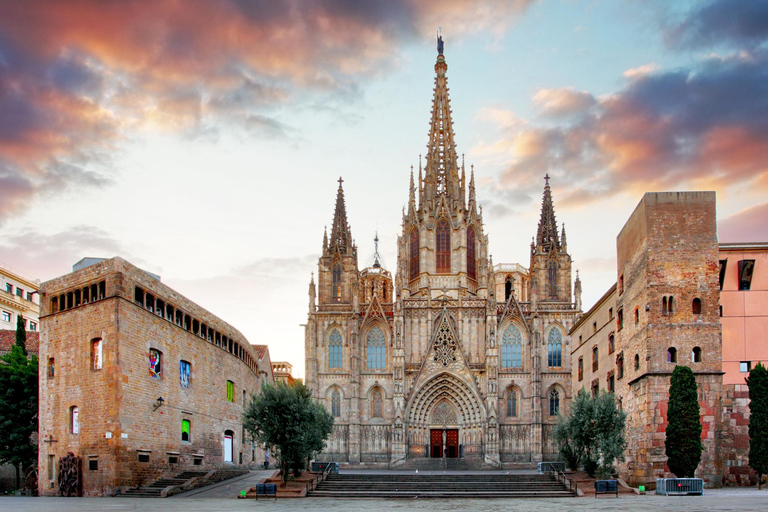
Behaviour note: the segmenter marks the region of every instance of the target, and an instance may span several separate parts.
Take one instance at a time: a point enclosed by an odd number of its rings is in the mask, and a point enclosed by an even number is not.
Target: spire
[[[438,36],[438,55],[435,70],[436,74],[428,144],[426,158],[425,194],[428,201],[439,195],[446,195],[452,199],[459,200],[460,189],[457,154],[456,152],[446,74],[447,65],[442,52],[443,47],[442,36]]]
[[[562,226],[561,237],[561,244],[564,251],[566,251],[567,244],[566,237],[565,225],[563,222]]]
[[[419,194],[419,207],[420,209],[422,205],[423,187],[422,162],[422,156],[420,153],[419,158],[419,174],[418,178],[419,188],[418,192]]]
[[[378,250],[378,243],[379,241],[378,234],[376,231],[374,241],[375,248],[374,253],[374,260],[373,267],[376,268],[381,268],[380,257]]]
[[[344,194],[342,186],[343,180],[340,176],[339,181],[339,187],[337,193],[337,197],[331,236],[328,248],[330,250],[337,250],[342,254],[353,248],[353,243],[350,230],[348,225],[345,204]]]
[[[545,186],[543,196],[540,221],[538,227],[536,242],[537,246],[542,248],[544,251],[548,251],[561,248],[560,242],[557,230],[557,226],[551,194],[549,183],[550,176],[547,174],[545,177]]]
[[[323,246],[323,252],[326,252],[328,248],[328,241],[327,226],[324,227]]]
[[[474,165],[471,165],[471,170],[469,190],[469,205],[473,205],[476,201],[475,185],[474,172]]]
[[[410,180],[409,197],[409,209],[415,205],[415,188],[414,181],[413,166],[411,166]]]

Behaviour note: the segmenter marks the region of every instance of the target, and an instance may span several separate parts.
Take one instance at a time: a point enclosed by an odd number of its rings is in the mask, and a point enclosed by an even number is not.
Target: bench
[[[268,496],[272,496],[276,499],[277,488],[277,484],[271,484],[268,483],[264,484],[256,484],[256,499],[258,500],[258,495]]]
[[[596,480],[594,484],[595,488],[595,495],[602,494],[607,494],[614,493],[618,498],[618,484],[617,480]]]

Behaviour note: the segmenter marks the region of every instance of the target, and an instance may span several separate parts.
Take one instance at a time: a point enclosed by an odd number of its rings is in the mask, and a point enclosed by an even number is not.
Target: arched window
[[[506,411],[507,417],[517,417],[517,397],[516,393],[514,389],[510,389],[507,394]]]
[[[333,417],[340,417],[341,397],[340,392],[335,388],[331,396],[331,411]]]
[[[637,353],[634,357],[634,368],[636,371],[639,370],[640,366],[640,361],[639,356]]]
[[[552,389],[549,394],[549,410],[550,416],[555,416],[559,414],[560,397],[559,393],[556,389]]]
[[[702,306],[701,299],[697,298],[694,298],[692,302],[692,311],[694,315],[699,315],[701,314]]]
[[[451,273],[451,254],[450,231],[448,223],[445,219],[441,219],[437,224],[436,233],[436,273]]]
[[[511,276],[508,276],[505,281],[505,303],[508,302],[513,290],[513,281]]]
[[[332,265],[332,300],[335,302],[341,302],[341,266],[338,262]]]
[[[162,353],[155,349],[149,349],[149,373],[150,377],[157,379],[161,379],[162,357]]]
[[[334,329],[329,336],[329,368],[342,368],[342,340],[340,332],[336,329]]]
[[[467,231],[467,273],[469,278],[473,279],[477,279],[476,264],[476,254],[475,237],[475,233],[474,228],[470,227]]]
[[[382,403],[383,399],[381,390],[377,388],[373,392],[371,396],[371,416],[374,418],[382,418]]]
[[[383,332],[379,326],[374,326],[369,332],[367,338],[367,369],[385,369],[386,367],[385,357],[386,351],[386,339]]]
[[[420,241],[418,228],[414,227],[411,231],[410,236],[410,259],[409,276],[411,280],[418,278],[420,268],[419,251]]]
[[[79,410],[77,406],[71,406],[70,409],[70,432],[73,434],[79,434]]]
[[[667,355],[667,362],[674,363],[678,362],[677,361],[677,352],[675,348],[671,346],[668,350]]]
[[[701,348],[699,347],[694,347],[692,351],[692,362],[701,362],[702,359],[701,354]]]
[[[558,328],[552,328],[548,336],[548,367],[560,367],[562,364],[562,336]]]
[[[548,279],[549,299],[558,299],[557,274],[558,264],[554,261],[550,261],[548,268]]]
[[[509,325],[505,330],[502,339],[501,347],[502,357],[502,368],[517,368],[522,367],[522,360],[521,356],[522,348],[522,338],[519,329],[514,325]]]

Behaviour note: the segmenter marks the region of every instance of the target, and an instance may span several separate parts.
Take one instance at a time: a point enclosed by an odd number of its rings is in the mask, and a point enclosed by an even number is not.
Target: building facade
[[[78,267],[74,272],[42,284],[41,290],[42,307],[40,347],[39,494],[58,495],[57,468],[59,460],[71,452],[82,459],[81,485],[83,495],[110,495],[184,471],[242,467],[263,460],[263,452],[246,437],[240,422],[244,404],[271,372],[271,367],[261,368],[258,353],[236,329],[160,282],[159,278],[139,269],[119,257]]]
[[[39,332],[39,315],[40,311],[39,292],[40,282],[24,276],[5,267],[0,264],[0,330],[16,330],[18,318],[20,315],[26,330],[32,332]]]
[[[558,413],[567,410],[570,397],[570,354],[568,333],[580,311],[580,283],[572,290],[571,259],[567,249],[565,230],[558,229],[548,177],[544,188],[540,222],[531,247],[529,268],[514,264],[492,265],[481,211],[477,203],[473,171],[468,178],[456,151],[446,76],[447,66],[440,39],[425,166],[419,165],[417,181],[412,168],[408,200],[402,219],[403,231],[397,242],[397,264],[394,275],[375,258],[373,266],[361,270],[346,213],[344,193],[340,179],[331,233],[324,235],[317,277],[309,285],[309,313],[305,331],[306,383],[335,417],[334,430],[321,458],[352,463],[379,463],[397,467],[415,458],[471,458],[495,467],[543,460],[556,452],[551,433]]]

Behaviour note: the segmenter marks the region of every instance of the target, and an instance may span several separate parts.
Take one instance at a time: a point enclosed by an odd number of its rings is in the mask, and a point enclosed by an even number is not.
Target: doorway
[[[445,458],[457,458],[459,453],[458,444],[458,429],[431,429],[430,434],[430,458],[443,458],[443,432],[445,432]]]

